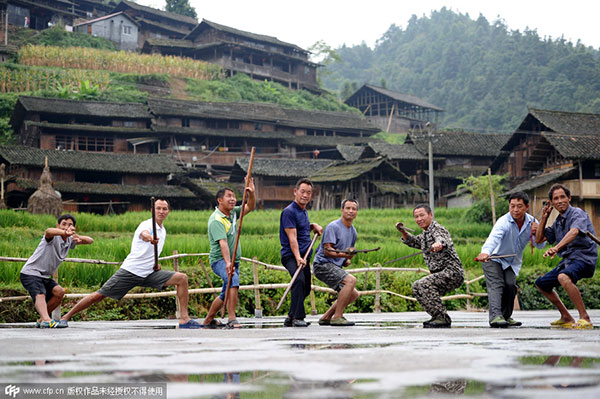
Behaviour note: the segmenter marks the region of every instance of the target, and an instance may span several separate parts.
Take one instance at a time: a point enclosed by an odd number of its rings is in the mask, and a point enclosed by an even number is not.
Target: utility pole
[[[431,123],[427,121],[426,126],[428,134],[428,149],[429,183],[429,205],[433,213],[434,207],[434,180],[433,159],[432,138],[432,134]]]

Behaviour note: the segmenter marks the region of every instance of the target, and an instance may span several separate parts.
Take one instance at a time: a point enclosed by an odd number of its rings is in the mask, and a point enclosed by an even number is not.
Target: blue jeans
[[[211,267],[214,273],[218,275],[223,281],[223,285],[222,290],[219,296],[224,302],[226,289],[227,287],[228,277],[226,269],[226,263],[222,258],[212,264]],[[234,272],[231,279],[231,287],[239,287],[239,263],[235,263]]]

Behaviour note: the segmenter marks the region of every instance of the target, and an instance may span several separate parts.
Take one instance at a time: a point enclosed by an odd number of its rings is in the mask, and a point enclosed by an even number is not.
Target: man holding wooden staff
[[[432,273],[413,283],[412,290],[417,300],[432,318],[423,323],[424,328],[449,328],[451,324],[451,319],[441,299],[441,294],[457,288],[464,282],[464,271],[450,235],[446,228],[435,221],[431,208],[426,204],[421,204],[414,207],[413,214],[416,224],[424,230],[417,237],[407,232],[402,223],[397,223],[396,227],[401,233],[403,242],[407,245],[422,250],[425,262]]]
[[[580,292],[576,285],[581,278],[591,278],[595,271],[598,254],[598,246],[594,239],[595,233],[593,225],[589,216],[584,210],[570,205],[571,199],[571,192],[566,186],[559,184],[553,184],[549,190],[549,196],[550,202],[544,207],[539,230],[536,236],[536,244],[545,241],[556,245],[545,252],[544,256],[552,259],[557,255],[563,258],[556,267],[536,280],[535,284],[539,291],[559,310],[561,317],[550,324],[553,326],[580,329],[592,329],[593,325],[587,312]],[[553,289],[558,286],[562,286],[577,309],[580,319],[576,322],[557,294]],[[560,213],[551,226],[546,227],[547,220],[554,208]]]
[[[343,315],[345,308],[360,296],[355,287],[357,281],[355,277],[343,270],[343,266],[349,266],[355,253],[351,251],[356,243],[357,235],[353,222],[357,215],[358,203],[355,199],[347,199],[342,202],[342,213],[341,218],[329,223],[325,228],[321,243],[316,253],[313,265],[314,275],[330,287],[338,292],[338,298],[319,320],[319,325],[344,326],[353,326],[355,323],[346,319]],[[333,251],[334,249],[341,250],[349,250],[348,253]]]
[[[204,321],[204,326],[210,328],[218,327],[222,324],[215,319],[216,313],[224,306],[226,291],[228,296],[226,309],[228,314],[228,321],[226,325],[229,329],[242,327],[236,318],[235,310],[238,298],[239,280],[239,264],[241,256],[241,245],[238,244],[236,254],[233,254],[238,226],[238,221],[241,214],[242,206],[236,206],[236,196],[232,189],[222,187],[216,194],[217,207],[208,220],[208,233],[210,244],[209,260],[212,270],[223,279],[223,287],[219,296],[214,299]],[[244,207],[244,215],[255,209],[255,186],[252,177],[246,187],[248,200]],[[228,276],[231,276],[231,285],[227,291]]]
[[[513,320],[512,316],[517,289],[516,280],[522,264],[523,251],[530,242],[533,246],[532,236],[535,235],[538,225],[537,219],[527,213],[529,209],[529,196],[523,192],[515,192],[508,197],[509,207],[509,212],[498,219],[482,248],[480,253],[474,260],[482,262],[482,268],[486,279],[489,308],[489,323],[492,328],[499,328],[519,326],[523,323]],[[536,244],[536,248],[543,248],[545,244]],[[514,256],[502,257],[506,255]]]
[[[141,222],[134,233],[130,253],[115,274],[96,292],[81,299],[62,319],[68,321],[77,313],[102,300],[107,297],[117,300],[121,299],[135,286],[150,287],[161,290],[168,286],[176,285],[180,308],[179,328],[196,329],[202,327],[197,321],[190,318],[188,314],[188,280],[186,274],[172,271],[161,270],[159,265],[155,261],[154,250],[156,245],[158,254],[162,251],[166,237],[166,230],[163,224],[169,213],[169,202],[165,199],[156,199],[154,206],[156,232],[153,227],[153,218]],[[152,238],[155,231],[158,239]]]
[[[291,303],[288,316],[284,322],[284,327],[307,327],[309,323],[304,321],[305,315],[304,300],[311,293],[310,252],[306,258],[306,262],[303,258],[309,250],[311,243],[310,231],[320,235],[323,233],[323,228],[315,223],[310,223],[306,207],[312,198],[313,188],[312,182],[306,178],[302,178],[296,184],[294,191],[294,201],[283,210],[280,217],[280,238],[282,263],[293,277],[298,267],[303,268],[291,288]]]

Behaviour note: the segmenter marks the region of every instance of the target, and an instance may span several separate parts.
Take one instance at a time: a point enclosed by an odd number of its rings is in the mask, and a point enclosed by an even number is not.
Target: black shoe
[[[426,328],[450,328],[451,326],[451,322],[450,322],[444,318],[436,318],[432,320],[427,322],[423,322],[423,327]]]
[[[307,327],[311,324],[308,322],[303,321],[305,320],[299,319],[294,319],[293,321],[292,319],[291,326],[294,327]]]
[[[495,318],[490,321],[490,326],[493,328],[505,328],[509,326],[509,323],[501,316],[496,316]]]
[[[292,327],[292,320],[288,315],[284,321],[283,326],[286,327]]]
[[[436,319],[432,317],[431,319],[424,322],[423,323],[424,326],[429,324],[434,320]]]

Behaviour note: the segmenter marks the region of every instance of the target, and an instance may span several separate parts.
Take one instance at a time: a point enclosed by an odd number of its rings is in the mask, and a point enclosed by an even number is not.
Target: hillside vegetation
[[[402,221],[412,228],[418,229],[412,218],[410,209],[366,209],[360,211],[355,223],[358,234],[357,248],[365,249],[380,246],[382,250],[355,256],[351,267],[358,268],[379,264],[417,251],[401,243],[400,234],[394,229],[394,222]],[[130,249],[132,233],[140,222],[149,217],[149,213],[131,212],[122,215],[104,216],[89,214],[77,214],[77,228],[80,233],[92,236],[95,240],[94,244],[75,248],[68,257],[123,261]],[[53,217],[33,215],[11,211],[0,211],[0,256],[29,257],[35,249],[45,229],[55,223]],[[465,209],[440,209],[436,210],[436,219],[449,229],[460,257],[471,279],[482,274],[481,265],[473,260],[478,253],[491,228],[490,224],[467,222]],[[244,257],[254,257],[271,264],[280,264],[280,248],[278,232],[280,211],[255,211],[245,218],[241,244]],[[168,235],[162,255],[166,256],[176,250],[180,253],[207,253],[209,249],[207,234],[207,221],[211,211],[173,211],[165,223]],[[171,297],[153,300],[127,300],[119,302],[108,301],[84,314],[83,318],[146,318],[171,316],[174,311],[174,302]],[[524,255],[524,265],[518,280],[521,290],[519,296],[522,309],[550,308],[550,305],[534,287],[535,279],[559,261],[542,258],[543,251],[535,250],[532,256],[528,247]],[[67,288],[69,292],[90,292],[99,288],[119,266],[66,263],[59,270],[59,283]],[[19,281],[20,262],[0,262],[0,296],[26,295]],[[382,288],[412,297],[411,283],[424,275],[416,272],[382,273]],[[0,302],[0,321],[33,319],[33,304],[26,302]],[[188,274],[191,288],[209,287],[196,257],[180,259],[180,269]],[[593,279],[584,279],[578,284],[589,307],[600,307],[600,299],[594,293],[600,289],[600,276],[596,275]],[[420,309],[418,304],[393,296],[382,294],[382,311],[407,311]],[[284,310],[274,312],[284,290],[264,290],[262,303],[265,315],[283,314]],[[290,281],[287,273],[259,268],[260,283],[285,283]],[[191,295],[193,315],[203,316],[212,299],[213,295]],[[254,295],[252,291],[240,291],[240,315],[247,316],[254,314]],[[339,217],[339,210],[309,211],[311,221],[324,225]],[[350,312],[371,312],[373,307],[373,295],[362,297],[349,308]],[[364,273],[357,274],[359,290],[375,289],[376,279],[374,272],[369,272],[365,281]],[[424,264],[422,257],[416,256],[387,266],[423,268]],[[244,261],[241,266],[241,284],[253,284],[252,266]],[[323,313],[335,296],[317,293],[317,309]],[[471,285],[471,292],[485,292],[485,281],[481,280]],[[465,308],[465,300],[452,300],[446,304],[451,309]],[[473,305],[481,307],[488,306],[485,298],[475,298]],[[209,271],[214,286],[219,286],[219,279]],[[172,269],[172,260],[160,263],[166,269]],[[466,293],[464,284],[454,293]],[[208,264],[207,256],[202,256],[203,264]],[[72,306],[74,300],[69,300],[67,307]]]
[[[512,31],[500,20],[491,23],[482,16],[474,20],[468,16],[443,8],[427,17],[412,17],[405,29],[393,24],[372,49],[365,44],[335,49],[342,62],[328,62],[323,78],[324,87],[338,92],[344,99],[365,82],[377,85],[385,84],[388,89],[418,96],[444,109],[440,122],[442,127],[502,131],[514,131],[527,113],[527,106],[569,111],[600,113],[600,51],[579,43],[574,44],[561,38],[541,38],[535,30]]]

